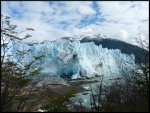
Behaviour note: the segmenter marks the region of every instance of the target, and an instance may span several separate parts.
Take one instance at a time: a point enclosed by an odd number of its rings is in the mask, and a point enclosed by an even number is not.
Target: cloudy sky
[[[147,26],[149,22],[149,1],[135,1],[137,2],[129,1],[115,1],[117,2],[109,1],[99,1],[95,2],[91,1],[86,2],[84,1],[68,1],[62,2],[56,1],[52,2],[44,1],[16,1],[18,2],[11,1],[3,1],[1,5],[2,13],[5,16],[10,16],[12,23],[17,25],[20,30],[27,28],[32,28],[36,31],[29,33],[32,34],[32,38],[28,39],[27,41],[35,40],[38,41],[48,40],[52,41],[65,36],[72,36],[76,35],[78,36],[84,34],[95,34],[100,33],[105,35],[110,38],[114,38],[122,40],[128,42],[132,42],[131,40],[132,36],[141,30],[147,30],[148,28]]]

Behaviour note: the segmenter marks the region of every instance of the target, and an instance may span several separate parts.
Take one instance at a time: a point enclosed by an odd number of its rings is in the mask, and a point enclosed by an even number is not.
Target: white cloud
[[[144,20],[149,17],[148,8],[148,2],[139,2],[140,4],[136,5],[138,4],[135,5],[135,3],[138,3],[136,2],[118,2],[120,1],[115,2],[111,1],[113,2],[99,2],[100,11],[102,15],[106,20],[110,21],[125,22],[125,23],[127,22],[131,23],[135,21],[139,21]]]
[[[96,2],[98,6],[99,9],[97,11],[93,6],[93,2],[89,1],[88,2],[82,1],[76,1],[46,2],[48,1],[41,2],[43,1],[37,2],[28,1],[18,2],[20,1],[14,2],[9,1],[7,2],[2,2],[2,14],[5,15],[10,16],[11,18],[12,23],[16,24],[22,30],[28,27],[34,28],[36,30],[33,32],[29,32],[34,36],[27,41],[34,40],[39,40],[37,41],[47,40],[53,40],[66,36],[80,35],[82,34],[101,33],[111,38],[121,39],[122,40],[128,42],[131,38],[131,37],[134,33],[138,32],[138,28],[145,29],[146,24],[148,23],[144,20],[148,20],[149,16],[149,12],[148,8],[149,8],[148,2],[142,1],[135,2],[125,1],[120,1],[112,2],[108,1],[104,2],[98,1]],[[87,21],[91,22],[91,24],[87,24],[85,23],[81,28],[77,27],[79,24],[81,27],[81,20],[86,22]],[[93,17],[96,20],[92,20]]]
[[[11,2],[7,2],[9,7],[12,8],[21,8],[21,2],[14,1],[14,2],[9,3]]]
[[[99,18],[105,18],[106,21],[101,23],[103,25],[104,29],[106,28],[109,33],[108,33],[110,36],[111,37],[123,40],[127,42],[133,43],[130,40],[131,36],[136,33],[138,28],[144,28],[145,24],[146,23],[143,23],[144,20],[148,20],[149,14],[148,6],[148,2],[128,2],[124,1],[124,2],[117,1],[115,2],[98,2],[99,8],[100,8],[99,12],[100,12],[102,17]]]
[[[50,13],[54,11],[50,6],[48,3],[49,2],[41,2],[43,1],[38,2],[34,1],[29,1],[31,2],[23,2],[23,7],[26,9],[31,12],[42,13],[49,13],[50,11]]]
[[[89,6],[85,5],[81,5],[78,9],[79,13],[83,15],[92,15],[96,14],[96,11],[92,8]]]

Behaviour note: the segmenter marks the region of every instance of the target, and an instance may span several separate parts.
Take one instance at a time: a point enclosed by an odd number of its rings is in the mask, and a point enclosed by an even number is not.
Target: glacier
[[[70,77],[71,79],[86,78],[84,79],[102,75],[107,76],[111,76],[117,74],[121,74],[123,69],[124,70],[129,71],[135,67],[135,57],[133,54],[129,55],[121,53],[122,52],[118,49],[112,49],[102,48],[102,45],[95,45],[94,42],[81,43],[79,39],[76,39],[70,40],[66,38],[62,38],[54,41],[46,41],[42,43],[31,43],[17,42],[14,46],[12,40],[8,45],[8,47],[12,47],[7,51],[7,55],[11,54],[15,62],[18,58],[19,60],[17,53],[16,55],[17,50],[31,50],[23,59],[24,63],[27,63],[33,60],[33,56],[38,56],[44,54],[45,56],[46,57],[42,59],[41,67],[42,66],[44,70],[42,72],[43,75],[54,76]],[[1,46],[1,54],[3,54],[3,50]]]

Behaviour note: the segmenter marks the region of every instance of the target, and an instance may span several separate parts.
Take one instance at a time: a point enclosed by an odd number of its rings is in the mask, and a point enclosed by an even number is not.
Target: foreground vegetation
[[[97,95],[91,94],[93,100],[90,104],[94,106],[90,109],[87,109],[82,106],[76,106],[75,105],[73,109],[69,109],[67,106],[70,102],[69,98],[74,96],[78,89],[74,89],[73,87],[79,88],[79,85],[72,85],[71,89],[70,89],[65,93],[56,92],[52,91],[52,86],[48,85],[46,86],[36,87],[34,84],[31,88],[29,85],[32,80],[32,76],[39,75],[42,69],[40,64],[42,59],[44,58],[44,55],[37,56],[33,56],[33,60],[23,66],[23,67],[19,64],[23,64],[24,57],[32,50],[25,50],[17,52],[18,57],[17,62],[13,60],[12,54],[7,55],[6,53],[19,41],[21,41],[32,36],[27,34],[24,38],[20,38],[18,34],[28,31],[35,31],[31,28],[28,28],[24,31],[19,32],[16,30],[17,26],[15,25],[11,25],[10,21],[10,17],[5,17],[1,16],[1,26],[2,24],[1,31],[1,50],[3,50],[1,57],[1,112],[22,112],[37,111],[39,108],[44,110],[57,112],[76,111],[83,111],[81,112],[88,111],[99,112],[103,111],[114,112],[142,112],[149,111],[149,63],[141,62],[138,67],[138,68],[142,70],[142,74],[136,72],[132,70],[130,73],[126,73],[123,69],[124,73],[121,77],[125,82],[121,82],[121,80],[116,80],[109,86],[103,86],[103,76],[97,90]],[[140,38],[136,40],[142,45],[145,50],[145,44]],[[67,90],[67,87],[61,87],[56,90]],[[149,57],[145,55],[145,59],[149,61]],[[9,42],[13,42],[12,46],[7,46],[11,43]],[[149,47],[149,42],[146,46]],[[149,48],[148,51],[149,54]]]

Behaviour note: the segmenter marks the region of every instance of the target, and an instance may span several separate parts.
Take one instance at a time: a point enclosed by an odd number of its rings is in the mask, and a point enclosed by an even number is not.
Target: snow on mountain
[[[26,55],[24,59],[24,63],[30,62],[33,58],[31,56],[35,55],[36,56],[44,54],[46,57],[43,59],[41,64],[44,69],[43,73],[44,75],[55,76],[71,77],[72,79],[83,78],[89,78],[102,75],[108,76],[122,73],[123,68],[127,71],[134,68],[135,63],[134,62],[134,55],[132,55],[122,54],[120,50],[118,49],[111,49],[103,48],[102,45],[95,45],[94,42],[81,43],[79,39],[82,39],[82,37],[76,38],[70,38],[66,37],[53,41],[54,42],[46,41],[45,41],[41,43],[23,43],[19,42],[12,47],[7,53],[8,54],[13,54],[14,59],[17,60],[18,56],[14,54],[18,49],[20,50],[29,49],[33,50],[28,54],[30,55]],[[90,38],[97,37],[102,38],[100,37],[104,37],[104,35],[99,34],[96,36],[92,35],[88,37]],[[121,63],[121,61],[124,62],[130,62],[130,64],[128,63]],[[12,41],[9,45],[10,46],[12,45]]]

